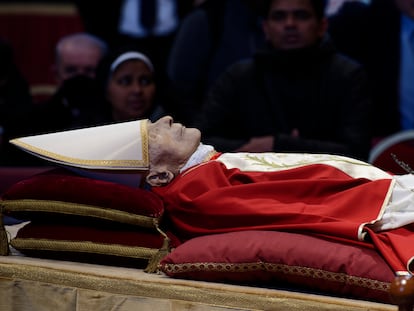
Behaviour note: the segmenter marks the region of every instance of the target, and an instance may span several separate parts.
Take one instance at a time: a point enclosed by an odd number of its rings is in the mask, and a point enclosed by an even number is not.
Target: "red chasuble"
[[[166,214],[179,237],[184,241],[197,236],[211,234],[245,230],[272,230],[300,232],[328,236],[339,241],[344,240],[360,244],[362,226],[377,219],[384,204],[391,183],[390,179],[371,180],[363,178],[354,178],[334,167],[322,164],[315,164],[274,172],[243,172],[236,168],[228,169],[220,162],[212,161],[190,169],[179,176],[169,186],[152,189],[162,197],[165,203]],[[407,253],[407,241],[401,243],[397,236],[406,236],[397,229],[391,234],[367,232],[370,239],[395,271],[405,271],[412,247]]]
[[[221,162],[212,161],[189,170],[179,176],[169,186],[153,189],[163,197],[166,210],[181,238],[186,239],[201,235],[234,231],[258,229],[263,230],[283,230],[304,231],[330,235],[358,241],[358,231],[363,224],[377,219],[390,185],[390,179],[372,181],[360,178],[356,179],[331,166],[320,164],[309,165],[277,172],[243,172],[238,169],[227,169]]]

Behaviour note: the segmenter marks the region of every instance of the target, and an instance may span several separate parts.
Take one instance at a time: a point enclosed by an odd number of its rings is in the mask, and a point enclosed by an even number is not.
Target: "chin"
[[[201,133],[199,129],[195,128],[186,128],[186,131],[188,135],[192,135],[194,137],[198,137],[196,138],[201,139]]]
[[[201,143],[201,133],[198,129],[197,131],[198,131],[197,139],[198,145]]]

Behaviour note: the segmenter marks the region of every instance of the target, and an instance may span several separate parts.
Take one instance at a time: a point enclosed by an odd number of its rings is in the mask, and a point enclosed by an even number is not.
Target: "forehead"
[[[80,66],[87,65],[96,66],[100,60],[101,56],[100,50],[95,49],[91,50],[87,49],[73,49],[71,50],[67,50],[63,53],[62,53],[60,58],[60,62],[64,64],[76,65]]]
[[[101,49],[96,45],[90,44],[81,44],[77,45],[73,44],[64,44],[60,49],[60,54],[64,56],[81,55],[101,55],[102,53]]]
[[[271,11],[276,10],[284,10],[288,11],[301,9],[302,10],[308,10],[313,11],[313,7],[310,0],[273,0],[271,4],[270,9]]]
[[[147,73],[151,73],[150,69],[145,63],[140,60],[135,59],[131,59],[123,62],[114,70],[114,74],[121,73],[128,71],[132,71],[141,73],[143,72]]]

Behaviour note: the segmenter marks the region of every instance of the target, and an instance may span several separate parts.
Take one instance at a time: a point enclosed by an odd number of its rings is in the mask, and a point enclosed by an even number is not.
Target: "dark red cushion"
[[[109,227],[101,226],[94,226],[58,224],[31,222],[20,229],[15,237],[10,242],[11,246],[23,253],[30,256],[66,260],[83,261],[100,264],[123,265],[131,265],[135,267],[145,268],[149,261],[157,256],[157,254],[164,244],[165,237],[156,231],[145,229],[139,229],[133,226],[117,225],[113,225]],[[175,246],[175,240],[172,235],[168,235],[171,247]]]
[[[317,237],[293,233],[270,231],[243,231],[230,233],[211,235],[194,238],[180,245],[161,261],[160,269],[171,277],[209,281],[285,286],[287,285],[313,291],[320,291],[337,295],[386,302],[390,302],[388,294],[389,286],[394,277],[392,270],[377,252],[367,245],[349,245]]]
[[[31,220],[29,224],[20,229],[16,238],[11,241],[11,245],[26,255],[69,260],[75,260],[119,265],[132,263],[136,267],[146,266],[149,260],[150,272],[157,266],[162,252],[166,235],[160,227],[161,218],[164,211],[163,203],[158,196],[147,190],[80,176],[64,169],[56,169],[33,176],[15,184],[5,192],[0,203],[1,210],[5,215],[24,220]],[[175,246],[176,241],[169,235],[170,246]]]
[[[29,220],[41,218],[45,220],[45,213],[49,217],[64,216],[68,222],[71,215],[76,216],[100,218],[111,221],[124,222],[146,227],[153,227],[163,214],[164,210],[163,203],[159,197],[153,193],[144,189],[131,187],[111,182],[82,177],[65,170],[57,169],[33,176],[15,184],[4,193],[0,202],[6,215]]]

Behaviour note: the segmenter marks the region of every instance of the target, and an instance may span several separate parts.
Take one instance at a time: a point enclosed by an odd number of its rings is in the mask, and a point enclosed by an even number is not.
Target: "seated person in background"
[[[203,141],[215,145],[219,150],[230,151],[267,152],[267,151],[329,153],[351,156],[367,160],[371,138],[370,132],[372,110],[367,78],[361,66],[354,61],[336,52],[326,32],[327,20],[324,14],[326,5],[325,0],[267,0],[264,12],[263,30],[268,41],[268,48],[257,53],[254,58],[236,63],[227,70],[216,82],[209,93],[195,125],[203,134]]]
[[[66,36],[60,39],[56,46],[56,51],[55,68],[57,85],[61,86],[65,80],[78,76],[86,76],[90,78],[95,78],[96,74],[96,69],[101,59],[107,54],[108,50],[107,44],[99,38],[87,33],[75,33]]]
[[[246,230],[285,230],[325,236],[339,241],[353,243],[366,243],[377,248],[395,271],[407,271],[414,257],[414,234],[412,224],[414,220],[414,174],[393,176],[365,162],[342,156],[322,154],[278,153],[218,153],[213,146],[202,144],[200,140],[201,134],[197,128],[187,128],[167,116],[153,122],[146,120],[132,121],[91,128],[27,137],[11,141],[16,145],[41,157],[74,168],[84,168],[79,173],[100,174],[105,171],[119,178],[129,178],[134,173],[141,174],[152,187],[152,191],[160,195],[164,202],[166,213],[180,239],[184,240],[201,235]]]
[[[95,125],[104,121],[104,117],[100,107],[102,101],[96,81],[96,70],[99,63],[106,54],[108,50],[106,43],[97,37],[87,33],[74,33],[60,39],[56,46],[56,51],[55,68],[57,88],[56,92],[50,99],[36,105],[37,106],[27,123],[31,126],[25,131],[28,133],[35,133],[50,132],[87,126]]]
[[[217,78],[227,67],[235,62],[252,56],[257,49],[265,44],[265,40],[257,7],[261,0],[206,0],[184,18],[172,45],[167,64],[168,91],[170,98],[168,110],[172,112],[175,118],[189,125],[193,124],[195,114],[199,112],[208,89]]]
[[[181,23],[182,19],[193,7],[193,0],[122,0],[112,1],[90,0],[86,1],[82,0],[74,0],[74,1],[86,30],[87,31],[105,40],[109,45],[112,51],[126,45],[134,44],[138,50],[147,55],[153,63],[157,71],[157,86],[162,87],[165,82],[165,68],[167,59],[173,39]]]
[[[158,102],[154,67],[150,59],[145,55],[134,49],[128,48],[123,48],[103,60],[99,67],[97,79],[104,97],[104,104],[107,111],[107,121],[116,122],[147,118],[151,120],[156,120],[165,114],[163,108]]]
[[[412,0],[371,0],[369,6],[354,2],[345,3],[339,12],[330,18],[330,26],[329,31],[336,45],[340,51],[361,62],[367,70],[372,87],[372,96],[374,108],[373,117],[376,121],[373,128],[373,136],[378,140],[402,130],[414,129],[414,84],[412,80],[414,73],[414,6]]]

